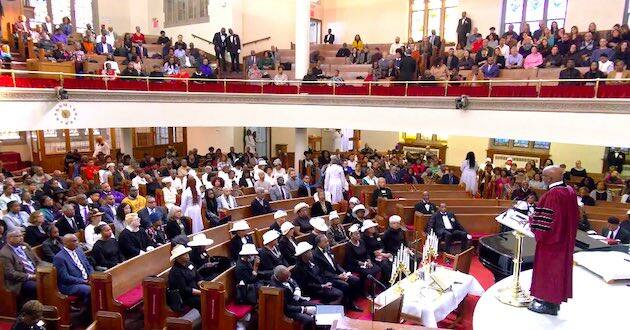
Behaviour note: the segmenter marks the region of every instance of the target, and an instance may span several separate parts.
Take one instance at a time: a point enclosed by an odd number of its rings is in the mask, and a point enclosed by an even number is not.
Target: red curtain
[[[603,98],[630,98],[630,84],[616,84],[614,85],[600,85],[598,89],[598,97]]]
[[[155,81],[151,81],[149,84],[149,91],[153,91],[176,92],[186,92],[186,83],[183,81],[165,81],[161,82]]]
[[[223,83],[207,82],[209,83],[190,83],[188,88],[189,92],[195,92],[216,93],[223,93],[225,92]]]
[[[412,86],[410,85],[407,90],[407,95],[410,96],[445,96],[445,88],[442,86]]]
[[[289,85],[280,86],[274,85],[264,85],[263,88],[263,94],[297,94],[297,90],[298,90],[297,86]]]
[[[358,86],[344,85],[346,86],[341,86],[335,87],[335,94],[338,95],[368,95],[369,89],[368,91],[368,86]]]
[[[489,87],[486,85],[482,86],[449,86],[447,92],[447,96],[457,96],[466,95],[472,97],[488,97],[489,93]]]
[[[16,87],[27,88],[53,88],[57,87],[61,85],[57,79],[43,78],[21,78],[17,77],[16,80]]]
[[[403,85],[381,86],[376,85],[372,85],[371,90],[371,95],[384,96],[404,96],[405,94],[405,86]]]
[[[105,81],[101,79],[63,79],[63,87],[67,89],[80,89],[101,90],[106,90]]]
[[[537,93],[536,86],[493,86],[491,90],[491,97],[537,97]]]
[[[143,91],[147,91],[148,89],[146,81],[138,80],[125,80],[115,79],[117,80],[108,81],[108,90],[122,90]]]
[[[540,91],[540,97],[557,98],[594,98],[594,86],[541,86]]]
[[[251,93],[260,94],[261,92],[261,85],[257,83],[257,84],[234,83],[233,83],[227,83],[227,93]]]
[[[312,84],[302,84],[300,88],[300,93],[310,94],[321,95],[332,95],[333,91],[332,86],[322,85],[316,84],[318,85]]]

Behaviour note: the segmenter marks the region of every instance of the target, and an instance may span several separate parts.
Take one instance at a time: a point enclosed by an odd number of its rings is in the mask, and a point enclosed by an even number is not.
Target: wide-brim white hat
[[[392,223],[398,222],[399,224],[402,220],[400,216],[396,215],[393,215],[389,217],[389,221],[390,225]]]
[[[348,232],[352,233],[360,231],[359,230],[359,225],[357,224],[353,224],[353,225],[349,227]]]
[[[201,233],[193,236],[192,240],[188,243],[188,246],[192,247],[197,246],[208,246],[213,244],[215,242],[211,239],[206,237],[205,234]]]
[[[305,208],[309,208],[309,206],[308,204],[304,202],[301,202],[294,206],[294,212],[296,213],[300,211],[301,209]]]
[[[356,204],[360,204],[360,200],[356,197],[352,197],[349,199],[349,203],[352,203],[356,205]]]
[[[283,223],[280,228],[282,235],[286,235],[289,231],[295,227],[291,222],[287,221]]]
[[[329,214],[329,220],[338,219],[339,217],[339,215],[337,211],[331,211]]]
[[[313,246],[310,243],[306,242],[299,242],[295,250],[295,256],[297,257],[310,250],[312,250]]]
[[[314,227],[316,229],[321,232],[325,232],[328,231],[328,227],[324,219],[320,217],[314,217],[316,218],[311,218],[309,221],[310,225]]]
[[[283,162],[279,159],[275,159],[273,162],[274,165],[281,165],[282,163]]]
[[[250,243],[246,243],[248,244],[243,244],[240,252],[239,253],[240,256],[251,255],[258,255],[258,251],[256,249],[255,245]]]
[[[249,230],[250,228],[246,220],[241,220],[239,221],[234,222],[232,227],[230,230],[230,232],[232,232],[244,230]]]
[[[365,211],[365,216],[366,214],[367,216],[368,212],[364,205],[362,204],[358,204],[352,209],[352,213],[356,218],[356,213],[361,210]]]
[[[188,247],[186,247],[182,245],[177,245],[171,250],[170,263],[178,257],[184,254],[189,253],[192,249]]]
[[[277,210],[274,214],[274,220],[276,220],[280,218],[288,216],[287,215],[287,213],[283,210]]]
[[[266,245],[271,242],[278,239],[280,236],[280,235],[277,231],[273,230],[269,230],[263,234],[263,245]]]
[[[379,226],[371,220],[368,219],[368,220],[363,221],[363,223],[361,227],[361,232],[363,232],[368,229],[374,227]]]
[[[173,181],[171,177],[166,177],[162,179],[161,182],[164,183],[172,183]]]
[[[268,165],[266,161],[264,159],[260,159],[262,160],[259,160],[258,164],[259,166],[263,166],[264,164],[264,166]]]

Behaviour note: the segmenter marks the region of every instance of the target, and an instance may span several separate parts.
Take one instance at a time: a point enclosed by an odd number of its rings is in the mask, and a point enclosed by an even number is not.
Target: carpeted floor
[[[484,267],[476,256],[471,264],[470,274],[478,280],[485,290],[494,284],[494,278],[491,272]],[[469,295],[464,301],[464,313],[462,326],[456,327],[456,329],[465,330],[473,329],[472,322],[474,309],[479,298],[479,297]],[[363,309],[363,313],[351,312],[347,312],[347,316],[356,319],[371,320],[371,302],[366,299],[360,299],[357,303],[358,306]],[[439,327],[448,328],[451,323],[447,319],[438,324]]]

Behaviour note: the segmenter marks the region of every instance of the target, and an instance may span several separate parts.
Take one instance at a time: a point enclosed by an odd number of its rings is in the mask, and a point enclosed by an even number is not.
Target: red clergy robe
[[[532,281],[530,291],[532,296],[547,302],[559,304],[572,297],[572,277],[573,255],[579,218],[579,211],[576,193],[572,188],[561,183],[557,185],[551,184],[550,190],[542,196],[530,220],[531,228],[535,235],[536,245],[534,260]]]

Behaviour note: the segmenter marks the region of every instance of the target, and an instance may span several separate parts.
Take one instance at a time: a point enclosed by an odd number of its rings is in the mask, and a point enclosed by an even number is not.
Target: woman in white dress
[[[172,182],[174,181],[169,177],[167,177],[162,179],[163,189],[162,187],[162,192],[165,205],[169,211],[175,205],[176,201],[177,193],[177,189],[173,186]]]
[[[343,152],[343,135],[340,130],[336,129],[334,132],[333,141],[333,149],[334,151]]]
[[[200,191],[196,184],[195,178],[188,176],[187,187],[182,194],[181,201],[181,209],[184,215],[192,219],[192,233],[194,234],[204,230],[204,227],[201,210],[202,206],[202,200]]]
[[[344,171],[341,165],[340,159],[336,156],[332,156],[331,163],[327,167],[325,173],[324,188],[326,192],[330,192],[332,197],[331,204],[335,204],[344,199],[343,192],[348,190],[349,186],[347,180],[346,180]]]
[[[246,152],[248,147],[249,148],[249,152],[253,154],[256,154],[256,140],[255,136],[252,132],[252,131],[248,129],[246,132],[245,142]]]
[[[465,185],[466,191],[471,193],[474,197],[477,193],[478,187],[477,173],[479,168],[477,163],[475,159],[475,154],[472,152],[467,152],[466,159],[462,162],[461,169],[461,173],[462,171],[460,182]]]

